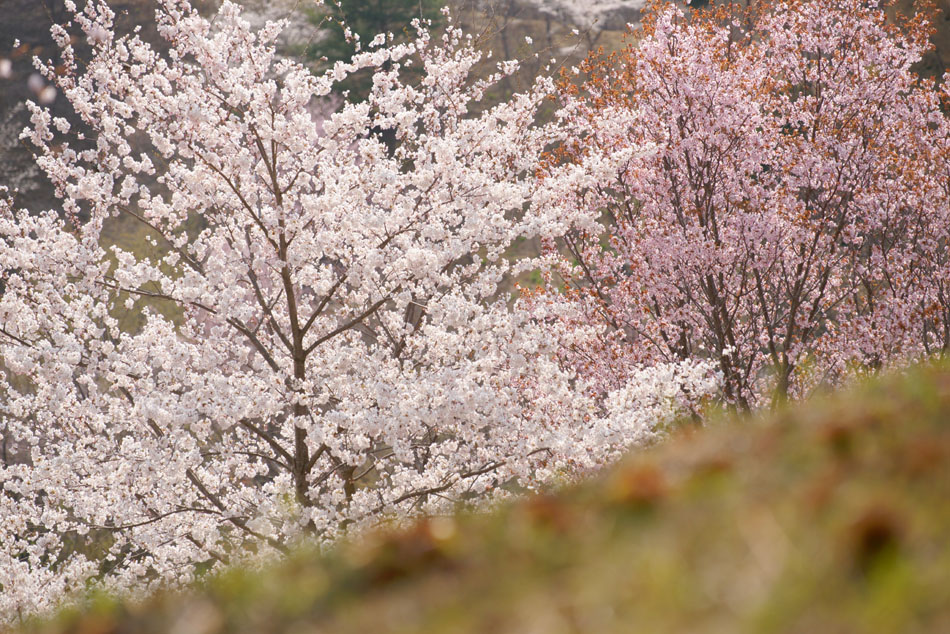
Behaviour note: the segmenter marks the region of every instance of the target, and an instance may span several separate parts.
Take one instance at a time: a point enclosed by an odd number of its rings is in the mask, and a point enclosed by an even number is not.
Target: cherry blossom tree
[[[485,59],[451,22],[438,42],[419,24],[415,40],[392,46],[382,37],[320,76],[274,53],[281,22],[253,32],[234,3],[224,2],[214,19],[203,18],[184,0],[158,0],[157,23],[168,53],[160,53],[134,33],[118,35],[107,3],[91,0],[80,10],[66,0],[73,22],[53,29],[63,64],[38,64],[83,121],[80,129],[36,104],[24,138],[35,146],[37,164],[54,185],[62,208],[31,215],[0,195],[0,368],[0,419],[5,451],[0,473],[0,611],[7,617],[49,608],[65,594],[94,582],[116,591],[189,581],[198,571],[282,551],[303,535],[329,541],[349,527],[448,507],[596,467],[634,441],[646,439],[680,410],[676,389],[642,394],[669,379],[711,389],[707,369],[647,372],[609,398],[589,399],[581,378],[561,363],[546,319],[510,307],[506,287],[514,266],[504,254],[514,240],[560,231],[560,219],[548,212],[525,213],[541,186],[535,177],[543,151],[561,135],[559,123],[540,124],[537,109],[556,90],[553,80],[540,78],[531,90],[493,107],[477,105],[488,87],[517,70],[517,62],[501,62],[493,74],[472,72]],[[338,83],[366,68],[374,75],[366,101],[342,104],[325,117],[312,116]],[[153,248],[141,254],[107,242],[102,228],[118,217],[141,225]],[[142,327],[122,329],[117,317],[124,309],[142,312]],[[80,64],[68,27],[80,30],[91,51]],[[396,144],[380,142],[379,130],[390,130]]]
[[[654,6],[639,42],[616,56],[593,58],[583,68],[590,80],[580,87],[564,83],[573,137],[552,160],[544,205],[576,219],[563,242],[552,243],[550,284],[531,301],[541,308],[564,301],[580,311],[565,311],[572,323],[602,324],[603,333],[563,352],[584,376],[615,388],[637,364],[703,358],[719,364],[726,399],[742,409],[806,393],[816,385],[833,383],[861,368],[873,368],[948,349],[948,130],[940,89],[912,70],[929,46],[926,6],[915,17],[890,20],[877,2],[789,0],[690,12],[671,6]],[[571,258],[556,256],[561,247]]]

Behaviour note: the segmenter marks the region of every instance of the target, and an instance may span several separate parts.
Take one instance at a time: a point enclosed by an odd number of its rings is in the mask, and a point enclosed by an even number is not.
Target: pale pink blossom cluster
[[[189,582],[200,571],[285,551],[299,537],[329,540],[354,527],[500,496],[594,468],[655,433],[716,389],[717,376],[701,361],[640,368],[606,391],[581,376],[563,354],[563,342],[598,338],[604,329],[558,331],[563,323],[509,302],[506,288],[514,272],[537,265],[511,262],[506,253],[516,239],[558,235],[588,217],[551,208],[550,180],[538,179],[543,153],[563,138],[563,118],[541,124],[538,110],[557,88],[549,78],[493,107],[480,104],[487,90],[519,65],[508,61],[486,76],[475,72],[483,57],[454,26],[435,41],[423,27],[410,43],[367,49],[319,76],[274,53],[281,21],[253,30],[230,1],[211,20],[200,16],[186,0],[158,0],[158,30],[169,50],[161,54],[134,33],[116,34],[113,12],[103,0],[91,0],[81,9],[65,1],[92,52],[80,63],[66,27],[54,27],[64,68],[39,67],[81,118],[84,131],[32,104],[32,126],[23,134],[63,203],[61,209],[30,215],[0,195],[0,429],[13,457],[0,466],[0,613],[6,618],[49,609],[69,593],[93,584],[119,592]],[[134,253],[104,240],[103,225],[118,216],[140,224],[155,249]],[[330,102],[335,83],[364,67],[373,71],[373,90],[363,103]],[[122,330],[116,316],[129,309],[142,311],[145,323],[134,331]],[[320,102],[340,105],[323,119],[312,116]],[[400,72],[410,63],[425,69],[421,75]]]
[[[943,112],[944,89],[912,71],[930,45],[927,15],[889,21],[881,4],[860,0],[761,2],[747,12],[734,6],[689,13],[672,5],[657,9],[647,21],[641,42],[614,61],[597,59],[585,65],[589,80],[578,90],[569,90],[565,110],[573,140],[549,170],[548,183],[538,201],[564,218],[565,238],[551,245],[550,293],[533,296],[533,305],[567,302],[566,324],[602,326],[602,335],[565,352],[586,379],[608,390],[640,364],[705,359],[718,365],[726,399],[742,409],[804,395],[819,385],[833,385],[856,372],[891,365],[950,349],[950,191],[948,187],[950,126]]]

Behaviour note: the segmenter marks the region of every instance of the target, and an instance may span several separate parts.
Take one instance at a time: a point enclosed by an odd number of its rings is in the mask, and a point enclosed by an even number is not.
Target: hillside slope
[[[24,632],[142,633],[153,632],[494,632],[936,632],[950,629],[950,366],[926,368],[752,420],[725,420],[701,430],[684,430],[663,446],[636,455],[598,479],[557,493],[513,503],[488,514],[435,519],[349,544],[326,556],[305,553],[264,572],[232,572],[184,595],[167,592],[134,606],[102,598],[85,613],[65,612],[52,622],[31,624]]]

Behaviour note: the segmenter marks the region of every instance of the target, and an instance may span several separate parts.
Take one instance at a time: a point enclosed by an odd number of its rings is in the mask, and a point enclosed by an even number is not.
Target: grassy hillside
[[[523,500],[485,515],[423,521],[404,531],[384,533],[346,545],[326,557],[301,552],[291,560],[264,572],[232,572],[184,595],[167,593],[133,605],[102,599],[85,613],[66,612],[52,622],[31,625],[25,632],[189,632],[493,632],[925,632],[950,631],[950,366],[929,367],[778,413],[749,420],[724,420],[701,430],[685,430],[665,445],[635,455],[597,480],[550,495]]]

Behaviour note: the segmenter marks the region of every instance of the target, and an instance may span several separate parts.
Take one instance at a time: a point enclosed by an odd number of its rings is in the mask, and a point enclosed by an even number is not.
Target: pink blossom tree
[[[912,71],[929,45],[926,9],[911,19],[889,21],[882,6],[865,0],[757,2],[750,11],[731,6],[687,13],[673,6],[655,6],[639,42],[615,57],[592,59],[584,68],[591,78],[580,88],[564,83],[573,136],[550,169],[546,206],[578,220],[561,244],[571,259],[553,256],[549,291],[533,298],[535,307],[565,302],[582,312],[566,311],[573,322],[603,325],[602,334],[563,352],[575,367],[604,386],[614,385],[640,364],[691,358],[712,360],[721,369],[725,399],[742,408],[804,394],[816,385],[833,383],[861,368],[877,367],[950,348],[948,300],[948,122],[941,109],[941,90]]]
[[[394,513],[424,510],[491,490],[538,459],[548,434],[519,415],[517,394],[484,351],[504,334],[509,314],[498,292],[509,266],[502,253],[522,229],[512,215],[531,197],[533,163],[550,131],[534,125],[537,106],[552,89],[551,81],[475,117],[468,113],[487,87],[518,66],[508,61],[486,80],[471,77],[480,56],[454,28],[435,43],[424,30],[409,44],[387,47],[383,41],[319,77],[274,53],[279,23],[254,33],[227,1],[212,24],[181,0],[159,2],[159,30],[170,46],[165,57],[134,35],[115,35],[112,12],[103,1],[69,8],[93,50],[81,71],[65,28],[55,28],[67,71],[43,67],[93,134],[70,134],[70,124],[35,106],[29,138],[64,207],[34,217],[2,204],[0,266],[7,272],[0,310],[4,434],[31,458],[3,467],[2,610],[41,607],[58,594],[102,573],[113,588],[186,580],[199,562],[222,564],[246,552],[284,551],[291,539],[308,532],[330,538],[346,526]],[[365,102],[346,105],[321,122],[310,115],[311,105],[363,67],[374,71],[373,92]],[[149,258],[102,241],[103,224],[117,215],[141,222],[161,255]],[[114,316],[123,305],[146,313],[140,332],[122,332]],[[105,551],[100,561],[69,547],[89,534]],[[412,63],[424,67],[422,81],[407,85],[399,72]],[[390,129],[399,143],[393,152],[373,133]]]
[[[518,67],[504,61],[487,77],[472,71],[484,58],[452,24],[438,42],[422,26],[409,43],[388,46],[384,34],[353,58],[318,76],[274,52],[281,22],[253,31],[230,1],[209,21],[183,0],[158,0],[157,21],[169,52],[160,54],[135,33],[115,34],[113,13],[104,1],[91,0],[80,10],[65,2],[92,51],[80,65],[66,27],[53,28],[65,63],[39,65],[82,119],[84,132],[32,104],[32,127],[25,132],[63,207],[31,216],[0,195],[0,368],[0,430],[12,456],[0,468],[0,611],[5,617],[49,608],[66,593],[94,582],[118,590],[189,581],[197,571],[285,550],[299,536],[331,539],[349,527],[448,508],[461,501],[506,494],[506,483],[522,487],[596,466],[649,434],[677,411],[668,391],[642,396],[669,375],[646,373],[608,402],[588,400],[576,374],[562,366],[544,320],[510,308],[504,285],[514,266],[504,254],[514,240],[560,231],[560,219],[548,212],[525,213],[541,187],[535,177],[544,148],[557,140],[561,127],[537,122],[538,107],[556,90],[553,80],[540,78],[531,91],[492,107],[478,105],[486,90]],[[368,99],[343,105],[323,119],[312,114],[338,83],[364,68],[374,75]],[[154,249],[135,253],[103,239],[103,226],[118,216],[141,225]],[[132,332],[119,327],[121,310],[141,310],[145,323]],[[381,142],[379,130],[389,130],[395,144]],[[706,385],[705,368],[693,383]],[[529,398],[528,384],[543,388]]]

